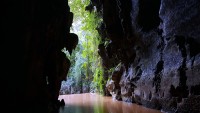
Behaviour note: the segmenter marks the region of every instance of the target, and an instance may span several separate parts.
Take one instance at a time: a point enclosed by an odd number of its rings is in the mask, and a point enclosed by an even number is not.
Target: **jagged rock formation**
[[[121,73],[120,81],[113,76],[114,85],[117,85],[117,89],[122,89],[116,92],[123,101],[134,102],[155,109],[161,109],[168,112],[195,113],[199,113],[200,99],[200,38],[200,4],[199,0],[108,0],[94,0],[92,5],[98,6],[98,10],[102,13],[104,22],[102,25],[103,37],[111,39],[107,46],[103,45],[99,47],[101,56],[104,61],[104,65],[106,70],[114,67],[121,63],[123,71],[117,74]],[[1,3],[1,24],[2,30],[1,39],[1,65],[2,69],[1,74],[3,78],[2,83],[3,89],[1,89],[5,99],[1,103],[7,103],[6,101],[13,104],[6,104],[12,109],[5,109],[9,112],[24,112],[41,113],[53,112],[57,106],[56,98],[59,92],[60,83],[68,69],[70,63],[60,51],[64,46],[69,46],[71,41],[76,43],[76,40],[72,41],[69,37],[69,28],[71,25],[73,15],[69,10],[66,0],[27,0],[29,1],[21,0],[3,0]],[[74,44],[66,49],[71,50]],[[61,68],[63,65],[65,68]]]
[[[195,113],[200,112],[198,106],[200,106],[199,100],[200,96],[200,71],[199,73],[200,65],[200,34],[199,36],[200,28],[200,2],[197,0],[186,1],[188,0],[175,0],[177,1],[169,0],[105,0],[101,2],[103,13],[102,13],[105,26],[101,31],[106,32],[106,36],[102,36],[102,40],[106,37],[111,40],[107,46],[100,45],[100,54],[103,60],[104,67],[108,70],[116,66],[121,62],[124,67],[123,72],[120,72],[121,75],[117,75],[120,82],[113,79],[113,75],[110,75],[112,80],[108,81],[107,88],[115,98],[116,94],[120,94],[123,101],[138,103],[154,109],[161,109],[165,111],[172,112],[189,113],[187,112]],[[121,89],[122,91],[114,93],[117,90]],[[114,87],[119,85],[121,87]]]
[[[76,34],[70,33],[70,28],[72,24],[73,15],[70,11],[67,0],[27,0],[29,1],[21,0],[16,1],[13,0],[9,1],[3,1],[1,4],[3,9],[1,15],[1,25],[2,29],[1,40],[1,50],[2,54],[1,59],[2,74],[4,82],[7,83],[2,86],[6,88],[2,90],[7,98],[5,103],[11,102],[7,105],[12,108],[5,110],[9,112],[44,113],[56,113],[58,109],[59,105],[63,105],[63,102],[59,102],[58,98],[61,82],[63,80],[65,80],[70,64],[69,58],[68,60],[65,54],[61,51],[64,47],[71,52],[76,46],[78,42],[78,38]]]
[[[112,96],[113,97],[118,100],[121,100],[122,97],[120,96],[122,95],[120,89],[121,91],[120,83],[119,85],[121,77],[124,70],[124,65],[123,67],[120,63],[113,72],[111,76],[111,80],[108,80],[106,86],[108,90]]]

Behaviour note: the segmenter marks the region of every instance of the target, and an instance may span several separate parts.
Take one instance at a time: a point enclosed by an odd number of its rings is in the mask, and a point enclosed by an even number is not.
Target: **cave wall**
[[[165,111],[174,112],[186,113],[190,112],[194,113],[199,112],[200,88],[200,45],[200,24],[200,2],[197,0],[139,0],[100,0],[103,10],[103,18],[105,26],[106,36],[110,41],[107,47],[103,45],[100,49],[104,58],[105,70],[117,66],[116,71],[110,76],[113,81],[109,82],[107,86],[113,89],[109,89],[116,98],[128,102],[132,102],[146,106],[155,109],[161,109]],[[57,101],[54,99],[58,96],[61,79],[62,81],[70,63],[61,52],[61,48],[66,47],[70,52],[73,46],[72,42],[76,43],[78,41],[72,41],[74,36],[69,34],[69,28],[71,25],[73,14],[71,13],[66,1],[62,0],[31,0],[27,1],[23,0],[3,0],[1,3],[1,45],[1,70],[2,102],[9,107],[6,111],[15,112],[26,112],[39,113],[54,112],[53,110],[56,106]]]
[[[102,1],[103,7],[103,18],[107,35],[110,40],[108,45],[100,48],[98,48],[104,52],[99,55],[104,56],[103,59],[110,64],[114,63],[115,71],[110,76],[111,80],[107,82],[107,88],[114,98],[128,102],[132,102],[151,108],[171,112],[189,113],[187,112],[195,113],[200,112],[198,106],[200,106],[200,86],[200,42],[200,2],[197,0],[175,0],[177,1],[169,0],[125,0],[127,1],[119,0]],[[123,72],[118,72],[118,64],[120,64]],[[115,80],[116,74],[121,81]],[[109,68],[113,67],[105,64],[104,67]],[[119,88],[116,84],[119,84]]]
[[[65,46],[68,51],[72,51],[77,43],[78,39],[77,35],[69,32],[73,19],[73,15],[70,11],[67,0],[27,0],[29,1],[21,0],[14,0],[6,1],[6,0],[1,2],[1,28],[2,26],[1,35],[1,63],[2,71],[1,71],[3,91],[2,102],[7,107],[6,110],[8,112],[43,113],[56,113],[58,109],[59,105],[58,97],[61,83],[62,80],[65,80],[68,70],[70,66],[70,61],[66,57],[66,55],[61,51]]]

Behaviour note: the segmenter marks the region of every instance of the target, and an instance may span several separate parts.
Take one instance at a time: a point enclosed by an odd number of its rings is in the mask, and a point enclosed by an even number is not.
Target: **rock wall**
[[[6,0],[1,3],[3,10],[1,10],[1,25],[2,29],[1,40],[1,64],[2,70],[1,72],[3,84],[3,89],[2,89],[5,100],[4,105],[10,107],[5,110],[9,112],[44,113],[56,113],[58,109],[59,105],[58,97],[61,83],[62,80],[65,80],[70,64],[69,60],[61,50],[65,47],[70,52],[72,51],[78,42],[78,38],[77,35],[69,32],[72,23],[73,15],[70,11],[67,0],[27,0],[29,1],[21,0],[14,0],[6,1]]]
[[[102,24],[105,37],[110,39],[108,45],[102,45],[99,47],[105,69],[108,70],[114,67],[117,67],[111,76],[111,82],[108,82],[108,91],[112,91],[112,94],[118,99],[129,102],[133,102],[155,109],[161,109],[168,112],[193,113],[198,113],[200,104],[200,45],[200,21],[200,2],[197,0],[139,0],[91,0],[98,5],[98,11],[102,12],[104,23]],[[3,96],[1,102],[5,105],[8,112],[45,113],[52,112],[56,112],[57,104],[57,97],[59,93],[60,84],[67,72],[70,64],[69,60],[62,54],[61,50],[64,46],[71,52],[74,46],[77,42],[77,36],[68,32],[71,25],[73,14],[71,13],[66,1],[62,0],[27,0],[3,0],[1,3],[1,42],[0,46],[1,50],[1,83]],[[100,7],[104,10],[99,9]]]
[[[200,112],[198,106],[200,106],[200,86],[200,34],[199,36],[200,28],[200,2],[197,0],[175,0],[177,1],[169,0],[105,0],[102,1],[103,7],[103,18],[105,26],[106,37],[110,39],[109,44],[103,47],[99,48],[102,52],[101,55],[104,61],[114,65],[107,66],[105,62],[104,67],[111,69],[121,63],[123,70],[122,74],[117,67],[112,75],[111,73],[110,80],[107,84],[107,88],[116,99],[122,99],[123,101],[137,103],[150,108],[171,112],[189,113],[187,112],[195,113]],[[120,81],[114,79],[117,73],[122,75],[118,75]],[[120,86],[116,85],[117,82]],[[114,92],[120,90],[120,92]]]

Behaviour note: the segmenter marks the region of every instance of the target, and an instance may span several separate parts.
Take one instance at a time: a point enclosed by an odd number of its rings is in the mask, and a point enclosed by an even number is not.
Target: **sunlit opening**
[[[101,63],[101,59],[99,55],[98,54],[98,46],[101,42],[98,32],[96,29],[101,22],[102,22],[102,18],[100,17],[95,9],[91,12],[85,10],[85,7],[91,2],[88,0],[69,0],[70,12],[73,12],[74,16],[73,17],[73,23],[70,32],[73,33],[77,34],[79,38],[79,42],[76,48],[72,53],[71,56],[64,48],[63,50],[64,52],[70,60],[71,62],[71,66],[67,76],[67,80],[62,82],[62,85],[60,90],[60,94],[67,94],[84,93],[93,92],[102,94],[103,92],[103,85],[105,81],[104,82],[103,75],[103,71]]]

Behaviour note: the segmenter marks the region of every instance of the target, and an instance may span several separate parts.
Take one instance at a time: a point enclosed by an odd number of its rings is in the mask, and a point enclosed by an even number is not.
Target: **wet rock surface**
[[[125,1],[119,0],[115,0],[111,6],[111,1],[103,1],[103,17],[107,33],[107,37],[111,40],[112,44],[110,48],[116,48],[106,52],[117,58],[112,62],[116,62],[120,61],[126,67],[121,74],[119,85],[121,90],[120,94],[123,101],[133,102],[155,109],[161,109],[168,112],[178,112],[182,113],[193,112],[200,112],[198,109],[199,103],[199,86],[200,82],[199,75],[200,74],[199,67],[200,40],[199,35],[200,25],[199,18],[200,2],[196,0],[191,1],[181,0],[176,1],[168,0],[157,0],[153,1],[137,0],[129,0]],[[127,12],[122,14],[123,11]]]
[[[199,0],[153,0],[149,1],[141,0],[98,0],[98,2],[92,1],[95,6],[97,6],[103,17],[102,37],[106,37],[110,40],[107,46],[99,46],[99,53],[103,60],[104,69],[108,71],[111,68],[116,67],[120,63],[124,66],[122,71],[117,72],[118,76],[105,74],[106,78],[111,78],[111,86],[116,88],[118,96],[124,101],[128,102],[132,102],[155,109],[161,109],[168,112],[189,113],[199,113],[200,99],[200,44],[200,4]],[[1,26],[3,28],[1,36],[1,53],[2,81],[7,82],[2,84],[3,88],[3,94],[9,97],[2,103],[13,102],[9,107],[17,109],[9,109],[18,112],[29,111],[33,113],[46,113],[52,111],[48,108],[52,106],[57,106],[57,100],[61,83],[70,66],[69,60],[65,58],[61,52],[61,48],[65,47],[70,51],[72,51],[78,40],[71,40],[72,34],[69,34],[69,29],[72,23],[73,15],[70,10],[66,0],[44,0],[40,1],[28,0],[30,1],[20,0],[16,1],[14,0],[8,1],[4,0],[1,4],[2,10]],[[8,83],[12,83],[10,86]],[[109,89],[108,91],[114,91]]]

